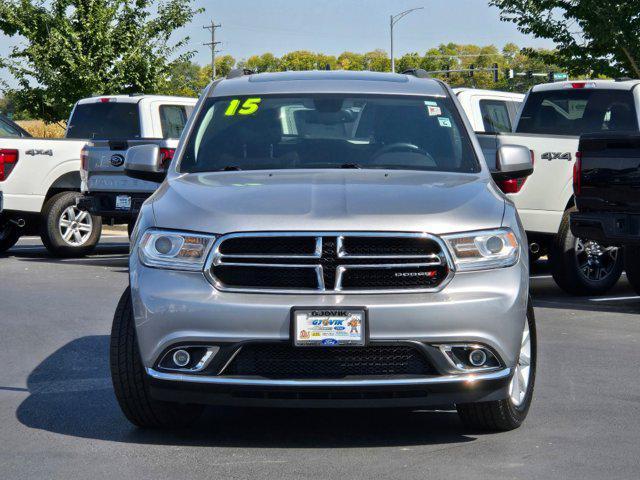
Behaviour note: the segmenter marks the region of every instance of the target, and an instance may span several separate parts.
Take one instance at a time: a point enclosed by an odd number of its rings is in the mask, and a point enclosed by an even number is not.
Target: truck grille
[[[327,348],[305,347],[297,348],[285,343],[245,344],[222,374],[226,376],[259,376],[267,378],[294,379],[337,379],[349,376],[432,375],[436,373],[422,352],[415,347],[403,345],[355,347],[331,347]]]
[[[222,237],[217,241],[208,270],[208,275],[216,287],[222,290],[237,291],[325,293],[329,292],[360,293],[366,292],[431,291],[438,289],[449,276],[451,270],[444,247],[440,240],[427,234],[397,233],[360,233],[258,233],[232,234]]]

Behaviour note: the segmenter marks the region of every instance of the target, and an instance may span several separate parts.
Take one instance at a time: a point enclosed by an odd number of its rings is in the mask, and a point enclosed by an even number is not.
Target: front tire
[[[159,401],[151,398],[147,377],[140,356],[134,322],[131,300],[130,288],[126,289],[120,300],[114,316],[110,342],[110,365],[112,380],[116,397],[121,409],[128,420],[136,426],[146,428],[183,428],[192,424],[201,414],[203,405],[190,405]]]
[[[509,397],[503,400],[457,405],[458,414],[466,427],[476,430],[495,431],[508,431],[519,427],[527,416],[532,400],[536,375],[537,341],[535,318],[531,300],[530,298],[527,310],[527,319],[523,332],[520,351],[509,388]]]
[[[81,194],[77,192],[62,192],[51,197],[45,204],[42,211],[41,236],[42,242],[52,255],[63,257],[74,257],[86,255],[93,251],[100,238],[102,225],[101,217],[92,215],[88,212],[80,210],[76,207],[76,200]]]
[[[623,260],[622,250],[614,247],[602,247],[596,242],[580,239],[574,236],[571,231],[569,217],[570,213],[576,211],[575,206],[564,213],[560,228],[553,240],[549,252],[549,258],[552,276],[559,287],[569,294],[578,296],[601,295],[610,290],[618,281],[623,271]]]

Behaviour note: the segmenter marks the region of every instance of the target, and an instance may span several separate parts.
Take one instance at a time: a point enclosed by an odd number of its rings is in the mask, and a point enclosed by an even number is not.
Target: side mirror
[[[496,153],[496,170],[492,172],[492,176],[495,181],[501,181],[515,179],[530,176],[533,172],[533,161],[531,151],[526,146],[512,145],[504,145],[499,148]]]
[[[126,175],[132,178],[160,183],[166,178],[166,171],[161,164],[161,159],[160,148],[155,145],[139,145],[128,149],[125,156],[124,170]]]

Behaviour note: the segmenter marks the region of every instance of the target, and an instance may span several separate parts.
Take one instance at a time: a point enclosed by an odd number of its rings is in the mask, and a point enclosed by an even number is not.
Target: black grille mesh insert
[[[258,255],[262,254],[267,255],[312,255],[315,251],[316,246],[314,237],[279,236],[269,237],[237,237],[228,239],[220,246],[220,253],[227,255],[239,254],[248,255],[254,254]]]
[[[283,343],[245,345],[223,373],[228,376],[258,376],[267,378],[294,379],[327,378],[336,379],[351,376],[421,375],[436,374],[434,370],[421,351],[414,347],[402,345],[354,347],[296,347]]]
[[[349,236],[344,238],[343,243],[343,251],[349,255],[425,255],[439,253],[440,249],[438,244],[434,241],[428,238],[400,237],[367,237]]]
[[[342,287],[345,291],[366,289],[373,290],[382,290],[391,288],[402,289],[423,289],[436,287],[446,275],[447,271],[446,267],[432,268],[419,268],[399,267],[391,269],[349,269],[343,275]]]
[[[227,286],[239,288],[245,287],[287,289],[317,289],[317,275],[314,269],[310,268],[272,268],[250,267],[243,266],[239,267],[225,265],[221,265],[214,268],[214,272],[217,278]]]

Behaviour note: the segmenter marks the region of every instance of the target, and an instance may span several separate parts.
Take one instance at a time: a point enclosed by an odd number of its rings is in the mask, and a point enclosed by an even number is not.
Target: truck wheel
[[[622,250],[615,247],[604,247],[593,241],[576,238],[571,232],[569,224],[569,214],[577,209],[573,207],[565,212],[558,232],[551,244],[549,251],[549,258],[552,275],[557,285],[567,293],[580,296],[589,295],[602,295],[612,288],[617,282],[622,274],[623,266]]]
[[[13,224],[8,222],[5,224],[0,226],[0,254],[3,253],[15,245],[21,236],[19,228]]]
[[[110,341],[110,365],[112,380],[117,400],[126,418],[136,426],[148,428],[181,428],[189,426],[199,417],[203,409],[203,405],[190,405],[159,401],[151,398],[147,378],[140,356],[136,335],[129,287],[120,298],[114,317]]]
[[[45,204],[42,211],[41,238],[44,245],[53,255],[64,257],[82,256],[91,252],[99,241],[102,226],[101,217],[92,215],[85,211],[79,210],[76,206],[76,200],[81,194],[76,192],[62,192],[51,197]]]
[[[640,296],[640,247],[632,246],[627,246],[624,250],[624,256],[625,268],[627,279],[634,290]]]
[[[512,430],[519,427],[525,419],[529,410],[533,394],[536,373],[537,343],[535,319],[531,298],[529,299],[527,311],[527,320],[524,325],[519,355],[509,387],[509,397],[502,400],[457,405],[458,414],[465,426],[474,430],[503,431]]]

